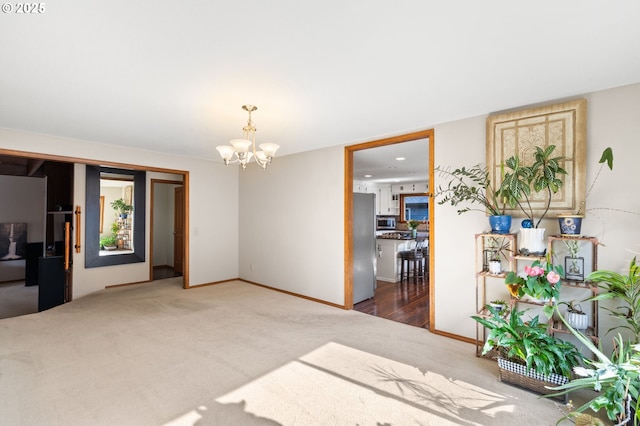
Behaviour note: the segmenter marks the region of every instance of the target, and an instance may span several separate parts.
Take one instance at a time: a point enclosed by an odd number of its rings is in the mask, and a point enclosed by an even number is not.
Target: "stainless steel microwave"
[[[379,230],[395,230],[396,228],[396,219],[395,217],[383,216],[377,216],[377,224],[376,229]]]

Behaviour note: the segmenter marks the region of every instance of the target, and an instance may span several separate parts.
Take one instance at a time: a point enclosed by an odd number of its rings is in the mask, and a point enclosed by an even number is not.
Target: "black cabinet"
[[[42,311],[63,304],[65,300],[66,272],[64,266],[64,256],[50,256],[46,257],[42,257],[38,259],[38,276],[39,286],[38,311]]]
[[[25,286],[33,286],[38,285],[38,271],[39,265],[38,258],[43,256],[43,242],[38,242],[34,243],[27,243],[26,248],[25,273]]]

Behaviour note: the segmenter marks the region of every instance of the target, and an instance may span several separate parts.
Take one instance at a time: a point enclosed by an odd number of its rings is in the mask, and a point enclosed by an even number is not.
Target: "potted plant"
[[[511,251],[510,247],[510,243],[505,237],[494,237],[492,236],[487,238],[485,251],[486,253],[486,264],[487,262],[486,270],[492,274],[497,275],[502,272],[502,259],[508,260],[508,255],[507,253]]]
[[[133,206],[129,204],[126,203],[123,198],[118,198],[120,199],[115,200],[110,203],[113,209],[120,213],[119,214],[121,218],[126,218],[128,214],[129,213],[133,210]]]
[[[116,236],[112,234],[108,235],[107,235],[100,238],[100,248],[103,250],[113,250],[117,247],[117,243]]]
[[[541,301],[558,300],[559,298],[560,281],[564,273],[562,266],[536,260],[530,265],[524,266],[524,275],[520,276],[513,271],[510,271],[505,278],[505,283],[508,287],[510,293],[513,297],[520,298],[525,295]],[[545,308],[545,313],[550,318],[553,307],[548,305]]]
[[[569,324],[573,327],[580,330],[586,330],[589,324],[588,316],[582,309],[579,303],[577,303],[574,301],[569,301],[567,302],[561,302],[557,305],[566,305],[567,309],[564,314],[564,317]]]
[[[407,225],[412,234],[412,238],[416,238],[417,236],[417,229],[420,223],[419,221],[413,220],[409,220],[407,223]]]
[[[567,418],[591,417],[587,415],[581,414],[588,409],[598,413],[603,408],[608,418],[618,425],[629,424],[638,424],[637,412],[640,389],[640,345],[626,343],[619,334],[615,340],[613,353],[611,357],[607,357],[601,350],[596,347],[590,339],[572,327],[565,319],[561,317],[567,328],[577,339],[595,355],[595,360],[584,358],[585,367],[574,366],[574,371],[577,377],[562,385],[550,388],[554,393],[545,395],[551,397],[557,397],[579,389],[592,389],[597,392],[597,395],[570,413],[557,423]],[[629,423],[632,419],[634,423]]]
[[[563,157],[551,157],[556,147],[554,144],[544,148],[536,147],[532,164],[526,166],[517,155],[511,157],[504,162],[509,170],[505,172],[498,194],[510,207],[520,209],[526,218],[522,223],[520,249],[521,253],[528,255],[544,255],[546,251],[544,236],[545,229],[538,227],[548,212],[553,195],[562,187],[563,181],[559,175],[568,174],[560,165]],[[537,193],[545,193],[545,206],[543,211],[537,219],[531,203]]]
[[[622,324],[610,328],[607,333],[615,329],[623,328],[631,331],[634,338],[634,343],[640,343],[640,267],[635,257],[631,260],[627,274],[623,275],[615,271],[605,270],[597,270],[588,275],[586,281],[597,283],[599,288],[604,291],[589,299],[592,300],[608,300],[615,299],[623,302],[623,305],[616,307],[615,309],[603,308],[609,311],[610,316],[618,320],[622,321]]]
[[[547,333],[547,324],[539,322],[538,315],[527,322],[523,321],[522,317],[525,312],[514,309],[504,317],[493,306],[486,307],[492,315],[488,317],[475,316],[471,317],[490,331],[481,352],[485,355],[493,350],[497,350],[500,375],[502,381],[523,386],[543,394],[548,394],[554,392],[544,386],[555,386],[567,383],[574,367],[578,366],[583,357],[577,349],[570,341],[565,341]]]
[[[562,241],[569,255],[565,257],[564,261],[566,274],[565,278],[568,280],[579,281],[584,281],[584,259],[579,256],[581,248],[581,244],[580,240],[572,239],[566,239]]]
[[[605,165],[607,165],[611,171],[613,168],[613,153],[611,148],[607,147],[603,152],[599,161],[600,167],[592,183],[587,191],[585,198],[581,201],[577,212],[565,213],[558,215],[558,219],[561,233],[561,235],[580,235],[581,231],[582,220],[586,213],[586,201],[592,190]]]
[[[434,195],[440,205],[448,203],[452,206],[464,205],[456,211],[460,214],[473,210],[482,211],[488,214],[492,232],[503,234],[509,233],[511,226],[511,215],[505,215],[505,204],[498,197],[496,189],[491,183],[486,166],[482,164],[477,164],[469,168],[463,167],[455,169],[438,167],[434,170],[441,177],[449,179],[445,186],[439,185]],[[479,204],[482,208],[473,207],[473,204]]]
[[[100,238],[99,242],[100,244],[100,249],[105,250],[115,250],[117,247],[117,234],[119,230],[119,226],[117,222],[113,222],[110,229],[112,233],[106,234]]]
[[[506,309],[507,304],[505,300],[501,299],[497,299],[489,302],[489,305],[499,313]]]

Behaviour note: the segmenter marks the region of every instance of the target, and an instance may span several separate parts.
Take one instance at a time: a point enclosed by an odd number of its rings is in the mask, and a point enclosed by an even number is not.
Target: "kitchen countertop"
[[[391,232],[385,234],[379,235],[376,237],[377,239],[394,240],[404,240],[402,241],[410,240],[414,240],[416,239],[412,237],[410,233],[396,232]],[[428,236],[428,234],[420,233],[419,234],[420,236],[425,235],[423,236]]]

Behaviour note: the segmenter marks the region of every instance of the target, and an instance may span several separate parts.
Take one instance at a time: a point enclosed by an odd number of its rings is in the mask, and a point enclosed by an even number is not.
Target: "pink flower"
[[[547,280],[552,284],[553,284],[557,283],[560,279],[560,275],[553,271],[550,271],[547,275]]]
[[[525,273],[530,276],[534,277],[539,276],[543,276],[545,273],[544,268],[543,268],[539,266],[535,266],[531,267],[527,265],[526,267],[525,265]]]

